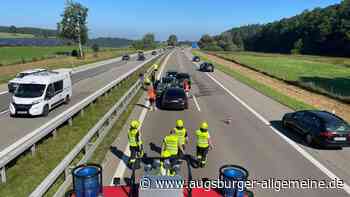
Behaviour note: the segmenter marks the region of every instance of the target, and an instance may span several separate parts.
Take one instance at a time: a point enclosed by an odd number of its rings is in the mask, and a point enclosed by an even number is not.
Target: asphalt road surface
[[[164,72],[169,69],[175,69],[192,74],[193,84],[191,92],[192,96],[189,101],[189,109],[184,111],[167,111],[158,109],[154,111],[148,111],[145,117],[142,127],[142,135],[146,157],[158,157],[163,137],[174,127],[176,119],[183,119],[189,134],[190,141],[186,148],[186,153],[195,156],[195,132],[202,121],[208,121],[211,135],[215,148],[209,152],[207,167],[203,168],[192,169],[193,178],[200,180],[204,178],[217,179],[220,166],[227,164],[234,164],[244,166],[250,173],[249,179],[261,181],[274,179],[287,180],[320,181],[332,181],[329,177],[336,176],[348,183],[350,182],[349,160],[350,156],[348,147],[342,150],[322,150],[306,147],[302,142],[299,137],[291,134],[280,127],[280,120],[283,114],[292,110],[261,94],[217,70],[213,73],[206,74],[198,71],[195,64],[190,61],[191,56],[189,51],[176,50],[167,63]],[[305,196],[309,197],[332,196],[342,197],[349,195],[349,188],[341,189],[322,189],[318,188],[308,189],[287,188],[278,192],[273,188],[263,188],[263,186],[252,189],[256,196],[296,197]],[[124,171],[122,167],[128,155],[124,155],[127,145],[126,130],[117,138],[118,144],[111,148],[115,160],[118,164],[114,172],[107,171],[104,173],[127,177],[132,173],[128,168]],[[184,163],[182,166],[181,176],[187,177],[188,173]],[[142,168],[136,171],[137,181],[144,174]],[[141,108],[134,109],[140,113]],[[140,100],[141,104],[145,100]]]
[[[0,151],[1,151],[18,140],[56,116],[63,112],[67,109],[95,92],[120,76],[126,73],[143,62],[137,61],[133,59],[133,60],[126,62],[120,62],[109,64],[77,73],[73,77],[73,94],[69,105],[62,105],[58,107],[50,112],[48,117],[20,118],[22,117],[11,118],[8,113],[0,115],[0,123],[1,127],[0,131]],[[152,55],[147,55],[148,60]],[[1,103],[3,105],[7,103]]]

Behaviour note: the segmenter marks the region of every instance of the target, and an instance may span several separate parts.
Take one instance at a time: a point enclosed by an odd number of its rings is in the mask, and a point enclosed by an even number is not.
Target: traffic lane
[[[2,150],[11,144],[23,137],[27,134],[31,132],[35,129],[40,127],[40,126],[64,111],[75,104],[87,97],[117,78],[131,69],[139,65],[142,62],[130,62],[122,66],[113,68],[108,72],[103,73],[99,75],[82,80],[73,85],[73,93],[70,105],[62,105],[50,112],[48,117],[22,118],[12,118],[7,115],[0,116],[0,124],[2,128],[0,134],[0,150]]]
[[[72,74],[72,83],[74,84],[84,79],[107,72],[115,67],[125,65],[126,63],[135,62],[139,62],[137,61],[136,61],[136,57],[131,57],[129,61],[128,62],[124,61],[120,61],[103,65]],[[11,98],[11,94],[7,93],[0,95],[0,113],[8,110],[8,106]],[[146,58],[149,58],[153,56],[149,54],[146,54]]]
[[[158,109],[155,111],[149,111],[146,116],[141,129],[142,135],[142,139],[144,143],[144,149],[146,157],[160,157],[161,146],[163,138],[167,135],[169,135],[170,130],[175,127],[176,120],[180,119],[184,120],[187,131],[191,140],[189,141],[193,141],[193,137],[192,133],[198,128],[198,126],[202,120],[199,113],[197,108],[192,98],[189,98],[189,109],[185,110],[173,111]],[[178,56],[179,51],[176,51],[170,58],[161,76],[165,76],[167,70],[177,70],[181,72],[186,70],[177,63]],[[136,175],[137,179],[144,175],[143,168],[136,171]],[[186,165],[182,165],[182,175],[187,177],[187,172],[185,166]],[[128,170],[124,173],[124,177],[130,177],[132,171]],[[197,91],[194,83],[191,91]],[[191,152],[190,145],[186,152],[192,153]],[[146,159],[146,163],[150,161]]]
[[[350,172],[349,168],[350,152],[350,147],[345,147],[342,149],[311,147],[306,144],[303,137],[295,132],[283,128],[281,124],[281,119],[285,113],[293,112],[294,111],[285,106],[262,94],[235,80],[229,76],[218,70],[210,74],[228,89],[232,92],[240,97],[245,102],[265,118],[269,121],[269,123],[281,133],[291,139],[299,145],[316,159],[324,165],[347,183],[350,183]]]
[[[203,169],[194,169],[193,174],[194,178],[200,179],[204,177],[213,178],[218,178],[218,169],[224,164],[237,164],[246,167],[251,173],[250,179],[266,180],[270,178],[291,179],[290,180],[311,178],[317,180],[330,180],[327,176],[298,153],[285,142],[281,140],[279,136],[275,135],[268,126],[264,124],[255,116],[229,95],[219,86],[203,73],[197,71],[192,77],[195,82],[202,92],[197,96],[200,106],[203,106],[201,113],[209,123],[212,138],[215,148],[209,154],[207,167]],[[324,190],[320,189],[298,191],[290,189],[281,193],[271,190],[255,189],[256,194],[260,196],[301,196],[327,196],[331,195],[338,196],[347,196],[347,194],[341,190],[337,191]],[[230,124],[224,123],[230,118]],[[193,66],[192,70],[197,70]]]

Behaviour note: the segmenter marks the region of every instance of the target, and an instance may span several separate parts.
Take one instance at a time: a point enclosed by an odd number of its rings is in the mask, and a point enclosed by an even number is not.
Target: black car
[[[178,72],[174,70],[168,70],[166,73],[166,77],[175,77],[175,79]]]
[[[192,60],[192,61],[196,62],[200,62],[200,57],[198,56],[194,56]]]
[[[153,55],[157,55],[157,52],[156,51],[152,51],[151,55],[152,54]]]
[[[316,144],[325,147],[342,147],[350,145],[350,128],[349,124],[339,117],[327,111],[308,110],[306,111],[300,111],[292,113],[288,113],[283,116],[282,123],[283,127],[292,129],[292,130],[297,132],[304,136],[307,144],[310,145]]]
[[[187,97],[185,91],[181,88],[175,88],[171,87],[171,88],[166,89],[162,97],[161,104],[161,108],[165,109],[169,109],[180,110],[188,109],[188,102]]]
[[[189,74],[187,73],[177,73],[176,78],[178,82],[179,86],[181,86],[182,88],[183,82],[184,80],[188,80],[190,88],[191,86],[191,78]]]
[[[171,87],[175,87],[176,83],[176,79],[173,77],[163,77],[161,81],[159,80],[156,81],[155,85],[157,98],[160,98],[163,94],[163,93],[167,88]]]
[[[128,54],[124,54],[122,57],[122,61],[129,61],[130,60],[130,56]]]
[[[214,65],[211,63],[205,62],[201,64],[199,70],[205,72],[214,72]]]
[[[138,54],[138,56],[137,60],[140,61],[144,61],[146,58],[144,54],[142,53],[143,54]]]

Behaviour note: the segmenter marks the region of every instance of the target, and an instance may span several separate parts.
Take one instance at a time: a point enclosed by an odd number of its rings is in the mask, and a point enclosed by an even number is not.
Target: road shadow
[[[161,152],[161,147],[156,145],[155,143],[151,142],[150,144],[149,142],[150,150],[155,152],[159,154],[160,156]]]
[[[270,121],[271,126],[277,130],[282,134],[295,142],[303,146],[308,147],[319,150],[338,150],[342,148],[336,148],[322,147],[318,145],[314,145],[310,146],[305,142],[305,137],[289,128],[284,128],[282,124],[282,121],[278,120],[274,120],[276,121]]]
[[[151,109],[149,107],[144,104],[143,104],[138,103],[134,105],[137,106],[144,108],[149,109]]]

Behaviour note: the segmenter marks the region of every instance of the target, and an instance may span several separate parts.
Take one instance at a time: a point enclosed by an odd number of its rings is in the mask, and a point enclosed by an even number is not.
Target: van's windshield
[[[21,98],[33,98],[40,97],[43,95],[45,88],[46,85],[38,84],[19,84],[19,85],[14,94],[14,96]]]

